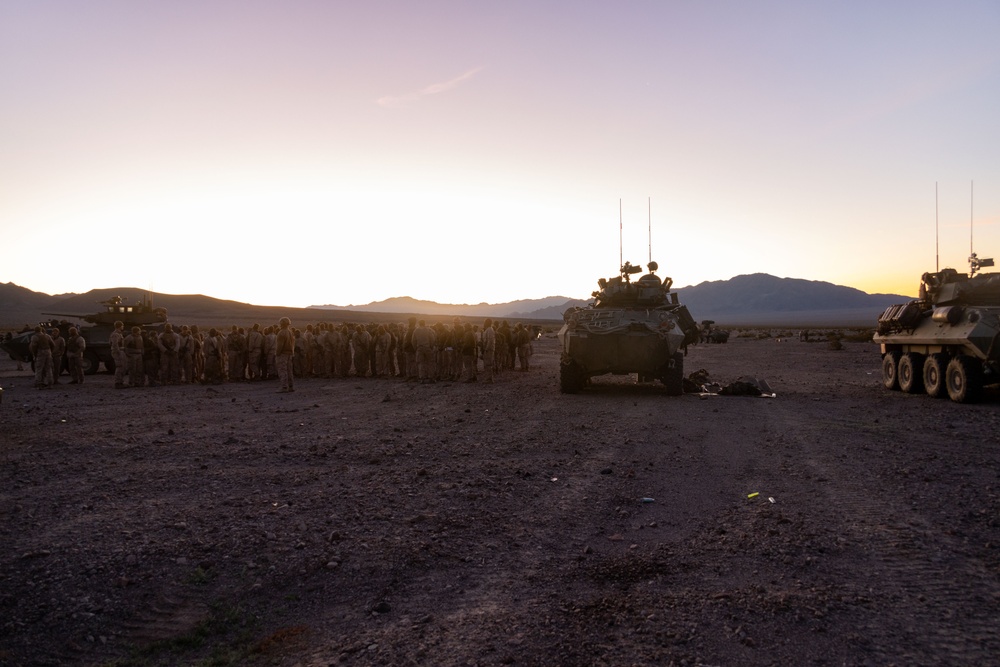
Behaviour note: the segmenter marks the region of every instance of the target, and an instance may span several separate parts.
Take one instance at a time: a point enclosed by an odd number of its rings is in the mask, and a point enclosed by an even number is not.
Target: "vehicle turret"
[[[978,399],[984,386],[1000,382],[1000,273],[980,273],[980,269],[994,266],[993,259],[979,259],[974,252],[969,258],[970,270],[968,276],[950,268],[922,274],[917,299],[887,308],[878,319],[874,340],[881,345],[883,385],[888,389],[900,389],[908,393],[924,392],[933,397],[948,396],[956,402],[971,402]]]
[[[689,345],[699,341],[699,329],[686,307],[680,304],[676,293],[670,291],[673,279],[656,276],[658,266],[654,261],[647,264],[649,272],[633,282],[631,277],[644,271],[641,267],[627,262],[621,266],[618,276],[598,279],[598,290],[592,293],[594,301],[585,308],[572,308],[564,313],[564,325],[558,334],[562,346],[560,388],[565,393],[575,393],[588,383],[591,377],[606,374],[638,374],[640,381],[659,379],[666,386],[669,394],[681,394],[683,386],[683,353]]]

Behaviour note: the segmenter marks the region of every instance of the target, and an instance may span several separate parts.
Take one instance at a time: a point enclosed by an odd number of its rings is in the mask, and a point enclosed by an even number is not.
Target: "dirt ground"
[[[549,337],[536,342],[535,369],[504,374],[495,385],[441,383],[423,386],[394,380],[299,380],[295,394],[278,394],[274,382],[114,390],[109,375],[89,376],[85,384],[40,391],[5,358],[0,370],[0,665],[922,665],[995,664],[1000,654],[1000,398],[994,390],[982,404],[965,406],[881,389],[878,350],[872,343],[849,343],[836,352],[823,343],[732,338],[728,344],[694,346],[685,360],[686,373],[702,368],[723,384],[746,374],[767,378],[777,398],[667,396],[659,385],[637,385],[625,378],[603,378],[577,396],[558,392],[558,342]]]

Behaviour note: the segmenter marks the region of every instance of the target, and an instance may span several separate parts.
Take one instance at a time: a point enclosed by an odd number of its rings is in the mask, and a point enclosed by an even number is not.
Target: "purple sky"
[[[995,2],[548,2],[0,2],[0,225],[0,278],[49,294],[131,284],[169,293],[199,293],[262,304],[362,303],[402,295],[448,302],[502,301],[558,294],[582,298],[617,269],[619,200],[624,211],[625,260],[647,261],[649,200],[652,204],[653,257],[678,286],[758,272],[846,284],[871,292],[914,292],[921,273],[934,268],[935,182],[940,192],[941,264],[966,270],[971,212],[980,256],[1000,255],[1000,43],[1000,6]],[[970,182],[975,180],[975,206],[970,212]]]

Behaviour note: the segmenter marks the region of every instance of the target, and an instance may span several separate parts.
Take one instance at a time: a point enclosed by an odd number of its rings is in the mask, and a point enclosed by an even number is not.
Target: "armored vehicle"
[[[993,266],[993,259],[980,259],[973,253],[969,260],[971,269],[968,276],[949,268],[922,276],[918,300],[888,307],[878,319],[875,341],[881,345],[883,385],[888,389],[914,393],[926,392],[931,397],[948,397],[959,403],[973,402],[979,398],[985,385],[1000,382],[1000,273],[977,273],[981,268]]]
[[[630,277],[643,269],[627,262],[621,267],[619,277],[598,280],[599,290],[592,293],[596,301],[584,308],[571,308],[564,313],[564,324],[558,334],[561,345],[560,388],[563,393],[576,393],[586,385],[591,377],[607,374],[623,375],[637,373],[641,382],[658,379],[666,386],[668,395],[683,394],[683,353],[689,345],[699,342],[700,329],[684,305],[679,304],[677,293],[669,291],[673,280],[668,277],[662,280],[654,273],[658,267],[655,262],[648,263],[649,273],[632,282]]]
[[[92,326],[76,325],[65,320],[52,320],[40,323],[45,329],[58,328],[62,336],[67,337],[70,326],[75,326],[86,341],[86,348],[84,352],[84,373],[95,374],[102,362],[110,373],[114,368],[114,363],[111,353],[109,338],[114,328],[114,321],[124,322],[126,335],[132,326],[149,327],[160,329],[167,320],[166,308],[153,308],[151,299],[143,299],[134,304],[128,304],[122,297],[117,296],[99,303],[105,308],[99,312],[87,315],[81,315],[54,313],[42,313],[49,316],[73,318],[87,322]],[[28,362],[32,361],[29,349],[30,339],[34,332],[29,330],[14,335],[0,343],[0,347],[13,359]]]

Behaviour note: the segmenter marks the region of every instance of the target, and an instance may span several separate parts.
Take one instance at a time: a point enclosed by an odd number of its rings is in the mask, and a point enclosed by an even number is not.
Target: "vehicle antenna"
[[[622,253],[622,200],[620,196],[618,199],[618,266],[625,266],[625,257]]]
[[[975,255],[973,245],[973,217],[974,195],[974,181],[970,181],[970,255],[973,256]]]
[[[648,214],[649,218],[648,223],[648,242],[649,246],[648,250],[649,254],[649,262],[652,262],[651,249],[651,197],[648,197]]]
[[[936,257],[935,272],[939,272],[939,233],[938,210],[938,184],[936,181],[935,186],[935,231],[936,253]]]

